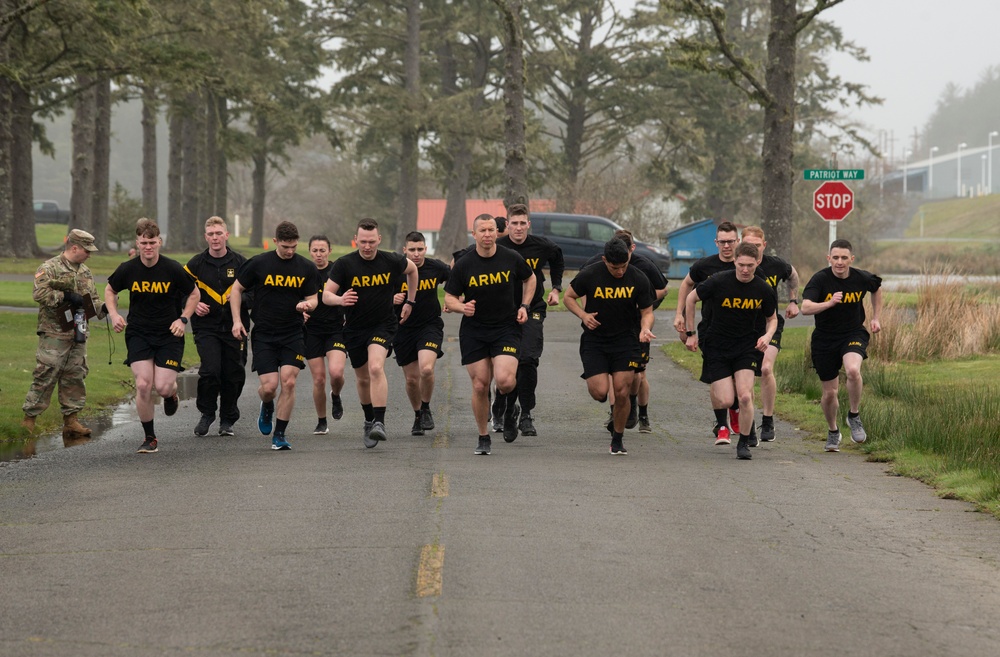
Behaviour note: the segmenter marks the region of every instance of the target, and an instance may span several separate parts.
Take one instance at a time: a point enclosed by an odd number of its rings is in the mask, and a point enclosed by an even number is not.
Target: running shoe
[[[520,411],[519,407],[515,404],[511,404],[508,410],[504,415],[503,433],[503,437],[506,442],[510,443],[515,441],[518,435],[518,419]]]
[[[739,410],[730,408],[729,411],[730,429],[733,434],[740,434]]]
[[[137,451],[137,453],[156,453],[158,450],[158,441],[155,437],[151,436],[147,436],[145,440]]]
[[[258,429],[262,435],[270,435],[273,428],[273,423],[272,423],[274,411],[273,402],[269,405],[261,401],[258,422]]]
[[[422,425],[421,418],[417,417],[414,421],[411,431],[411,436],[424,436],[424,429]]]
[[[717,446],[722,445],[731,445],[730,434],[728,428],[724,426],[720,426],[718,430],[714,444]]]
[[[627,449],[623,446],[623,437],[616,437],[612,436],[611,444],[609,450],[610,454],[615,455],[627,455]]]
[[[225,421],[220,421],[219,431],[219,435],[226,436],[233,436],[234,432],[233,423]]]
[[[474,453],[477,455],[489,455],[491,452],[491,440],[489,436],[479,437],[478,445]]]
[[[313,432],[314,435],[327,435],[329,430],[327,422],[324,418],[318,421],[318,422]]]
[[[750,438],[741,434],[739,437],[736,450],[738,459],[743,460],[748,460],[752,459],[752,454],[750,448]]]
[[[374,421],[369,432],[369,438],[378,441],[385,441],[387,437],[386,429],[383,422],[378,421]]]
[[[634,429],[638,421],[638,409],[636,405],[632,405],[628,416],[626,422],[625,429]]]
[[[758,447],[761,441],[759,441],[754,423],[751,423],[749,435],[749,442],[748,440],[749,447]]]
[[[363,428],[363,442],[366,448],[374,448],[378,443],[378,441],[370,437],[370,435],[373,425],[373,421],[365,421]]]
[[[290,450],[290,445],[282,434],[282,436],[275,435],[272,440],[272,450]]]
[[[215,419],[214,415],[202,415],[198,424],[194,429],[194,434],[198,436],[205,436],[208,432],[210,427]]]
[[[530,412],[521,416],[518,428],[521,435],[526,436],[537,436],[537,431],[533,423],[533,419]]]
[[[842,436],[839,430],[835,430],[833,431],[828,431],[828,436],[825,447],[825,451],[830,452],[839,452],[839,447],[841,442]]]
[[[648,416],[638,416],[638,433],[651,433],[652,431],[650,421]]]
[[[433,430],[435,428],[435,424],[432,413],[429,407],[421,410],[420,422],[422,427],[425,431]]]
[[[773,424],[762,424],[760,431],[760,442],[771,442],[775,440],[775,432]]]
[[[172,416],[177,412],[179,404],[178,396],[175,392],[171,397],[163,399],[163,408],[166,416]]]
[[[607,419],[605,425],[606,430],[610,433],[614,433],[614,429],[613,410],[609,410]]]
[[[339,395],[336,395],[331,391],[331,415],[334,420],[342,419],[344,411],[342,401]]]
[[[854,443],[863,443],[867,440],[867,435],[862,423],[860,416],[850,417],[849,415],[848,422],[851,433],[851,438]]]

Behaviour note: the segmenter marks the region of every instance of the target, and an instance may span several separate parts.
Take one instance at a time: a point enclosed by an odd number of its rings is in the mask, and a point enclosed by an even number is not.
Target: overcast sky
[[[883,105],[865,109],[849,110],[855,117],[867,125],[873,135],[880,129],[895,132],[897,156],[904,139],[910,143],[914,128],[922,131],[947,83],[954,82],[964,90],[973,87],[987,66],[1000,64],[1000,0],[848,0],[822,13],[822,17],[840,26],[846,38],[867,49],[870,61],[861,63],[842,56],[834,60],[833,67],[844,79],[867,85],[871,93],[884,99]],[[970,141],[970,146],[987,145],[984,133],[981,144]],[[997,126],[1000,130],[1000,108],[997,108]],[[800,1],[800,10],[808,3]]]

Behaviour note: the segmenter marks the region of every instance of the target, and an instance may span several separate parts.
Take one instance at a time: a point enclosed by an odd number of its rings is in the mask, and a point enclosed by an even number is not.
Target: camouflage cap
[[[95,244],[95,237],[89,233],[79,229],[74,229],[68,233],[66,241],[67,245],[76,245],[88,251],[93,252],[98,250]]]

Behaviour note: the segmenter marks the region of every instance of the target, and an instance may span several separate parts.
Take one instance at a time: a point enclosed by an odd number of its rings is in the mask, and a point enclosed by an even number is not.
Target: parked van
[[[566,269],[578,269],[596,254],[603,254],[605,243],[613,237],[615,232],[623,227],[604,217],[586,215],[539,212],[532,212],[530,216],[532,234],[543,236],[553,241],[562,249]],[[670,267],[671,258],[668,250],[636,240],[636,252],[653,261],[665,277]]]

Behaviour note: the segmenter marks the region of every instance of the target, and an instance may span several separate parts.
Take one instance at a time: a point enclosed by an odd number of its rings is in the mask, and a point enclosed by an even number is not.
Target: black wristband
[[[403,303],[411,306],[415,306],[415,300],[405,299]]]
[[[188,318],[183,316],[180,316],[179,319],[183,324],[187,325],[189,322]]]
[[[526,310],[526,311],[530,310],[530,305],[528,304],[522,303],[521,305],[520,303],[520,308],[522,308]]]
[[[788,303],[790,304],[793,303],[798,304],[798,299],[789,299]]]

